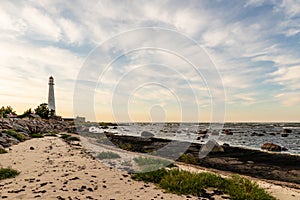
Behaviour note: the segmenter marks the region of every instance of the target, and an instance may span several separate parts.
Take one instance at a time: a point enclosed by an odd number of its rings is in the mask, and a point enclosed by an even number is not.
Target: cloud
[[[71,2],[55,0],[29,1],[24,0],[17,3],[13,1],[0,1],[0,65],[4,72],[0,74],[1,82],[1,92],[8,95],[0,102],[4,104],[11,98],[15,102],[20,103],[12,91],[19,91],[21,97],[26,99],[26,92],[31,94],[28,99],[36,97],[40,102],[40,96],[46,96],[47,85],[42,87],[50,73],[56,77],[58,93],[57,97],[61,105],[66,105],[72,101],[72,94],[76,77],[90,51],[113,36],[122,32],[138,28],[155,26],[173,30],[192,38],[202,46],[217,67],[223,80],[229,102],[239,105],[254,105],[263,101],[274,101],[274,95],[279,104],[290,105],[298,102],[300,57],[299,52],[299,26],[300,2],[288,0],[279,1],[253,0],[235,3],[192,1],[183,2],[179,1],[94,1],[88,2],[77,0]],[[175,71],[165,70],[161,67],[146,68],[137,74],[136,78],[125,83],[128,88],[136,81],[150,81],[163,82],[179,94],[188,102],[191,98],[190,88],[196,91],[199,105],[207,105],[208,89],[205,84],[205,78],[212,87],[220,87],[219,83],[202,68],[202,77],[182,58],[165,51],[150,51],[135,52],[124,56],[109,69],[102,80],[101,90],[96,90],[104,99],[103,103],[109,100],[112,85],[119,80],[121,76],[143,65],[153,63],[166,65]],[[197,67],[210,65],[204,54],[196,54],[198,49],[173,35],[166,36],[144,31],[141,35],[137,34],[129,38],[125,37],[110,44],[116,46],[112,51],[123,53],[139,46],[152,46],[181,51],[185,57],[190,57]],[[89,84],[84,85],[87,89],[98,80],[97,67],[98,60],[95,59],[89,72]],[[162,95],[162,91],[158,90],[152,93],[140,95],[149,98]],[[115,52],[109,52],[108,57],[98,56],[100,60],[111,60]],[[286,98],[277,97],[278,94],[287,94],[289,98],[288,103]],[[29,89],[18,86],[28,84]],[[70,106],[64,112],[71,113]],[[231,6],[231,13],[227,8]],[[183,81],[187,79],[188,85]],[[36,93],[30,93],[33,89]]]

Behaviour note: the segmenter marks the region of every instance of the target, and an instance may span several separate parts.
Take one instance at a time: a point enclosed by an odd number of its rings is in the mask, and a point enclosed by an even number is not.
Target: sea
[[[300,123],[227,123],[223,124],[220,131],[211,132],[212,128],[212,125],[208,123],[119,123],[117,126],[99,127],[97,132],[110,132],[118,135],[139,136],[144,132],[153,134],[153,137],[174,140],[186,141],[196,143],[205,143],[212,138],[207,136],[212,134],[214,139],[220,144],[226,143],[232,146],[261,150],[261,146],[265,143],[272,143],[277,144],[288,149],[287,151],[282,151],[282,153],[300,155]],[[290,133],[283,134],[285,129],[290,130]],[[205,136],[203,134],[206,130],[209,134]],[[228,130],[226,135],[224,130]]]

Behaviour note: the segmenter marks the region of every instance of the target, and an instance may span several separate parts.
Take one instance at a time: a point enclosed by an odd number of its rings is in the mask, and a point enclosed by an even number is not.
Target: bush
[[[56,137],[58,136],[54,133],[47,133],[43,135],[46,136]]]
[[[11,129],[12,130],[5,130],[4,132],[9,135],[15,138],[20,141],[24,141],[24,135],[21,134],[16,132],[17,131],[15,131]]]
[[[62,139],[66,139],[72,136],[67,134],[62,134],[61,137]]]
[[[119,149],[120,147],[121,149],[129,151],[132,150],[133,146],[129,143],[123,143],[119,145]]]
[[[193,173],[186,171],[178,170],[172,170],[168,171],[164,169],[160,169],[160,170],[143,173],[135,174],[132,175],[132,178],[136,180],[156,183],[160,187],[170,192],[178,194],[192,195],[201,197],[204,189],[211,188],[215,188],[222,191],[230,196],[231,199],[236,200],[245,200],[243,199],[252,200],[262,199],[265,200],[274,200],[276,199],[267,193],[255,183],[249,180],[236,175],[229,178],[222,178],[221,176],[211,173]]]
[[[0,171],[0,180],[6,179],[9,178],[13,178],[20,174],[21,173],[16,170],[9,168],[1,168]]]
[[[67,141],[80,141],[80,138],[78,137],[72,136],[68,134],[63,134],[62,133],[61,138]]]
[[[70,141],[80,141],[80,138],[78,137],[70,136],[72,137],[68,137],[67,140]]]
[[[106,159],[114,159],[121,158],[118,154],[111,152],[102,152],[98,154],[97,157],[97,158],[101,160]]]
[[[160,183],[163,177],[167,175],[168,174],[167,170],[163,168],[164,169],[155,170],[157,171],[152,171],[144,173],[137,173],[132,175],[132,177],[134,180],[141,181],[156,183]]]
[[[184,154],[178,159],[182,160],[182,162],[189,164],[196,164],[197,162],[197,160],[193,155],[189,154]]]
[[[0,148],[0,154],[3,154],[8,152],[4,149]]]
[[[33,138],[43,138],[44,136],[44,135],[37,133],[33,133],[29,135]]]

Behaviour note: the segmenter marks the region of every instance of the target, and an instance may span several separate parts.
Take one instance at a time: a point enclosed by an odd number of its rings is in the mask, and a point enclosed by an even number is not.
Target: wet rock
[[[233,135],[233,132],[231,130],[225,129],[227,130],[223,130],[223,134],[228,135]]]
[[[208,142],[201,147],[201,151],[204,152],[214,152],[212,153],[220,152],[224,152],[224,151],[223,147],[218,144],[215,140],[209,140]]]
[[[223,146],[227,147],[231,147],[230,146],[228,143],[224,143]]]
[[[292,130],[290,129],[283,129],[283,133],[292,133]]]
[[[141,136],[146,138],[150,138],[156,136],[152,133],[147,131],[143,131],[141,134]]]
[[[282,132],[281,137],[288,137],[289,134],[285,133],[283,133]]]
[[[261,148],[262,149],[270,151],[273,151],[278,152],[282,150],[282,147],[276,144],[272,143],[266,143],[262,145]]]

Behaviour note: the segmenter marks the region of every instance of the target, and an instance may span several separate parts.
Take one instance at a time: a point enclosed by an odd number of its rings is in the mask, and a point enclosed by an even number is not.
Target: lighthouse
[[[49,78],[49,84],[48,82],[49,87],[48,100],[48,107],[50,111],[50,115],[53,116],[55,116],[55,104],[54,89],[54,79],[51,75]]]

